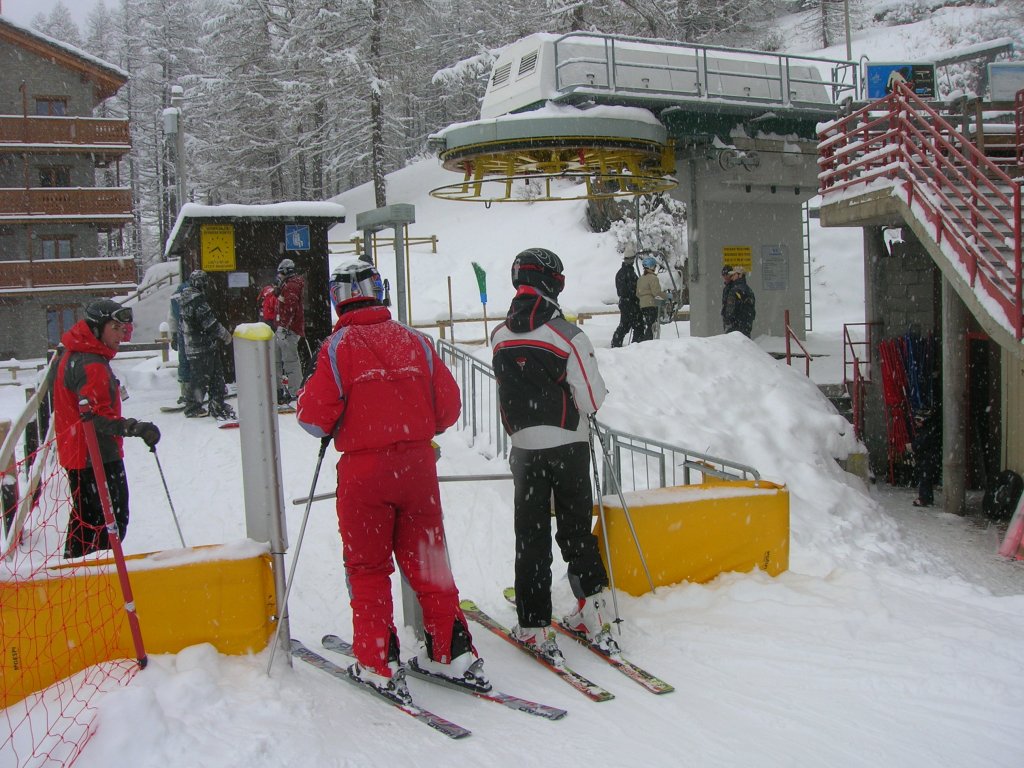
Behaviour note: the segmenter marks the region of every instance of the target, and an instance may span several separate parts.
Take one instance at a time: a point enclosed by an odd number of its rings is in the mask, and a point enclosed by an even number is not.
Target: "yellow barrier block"
[[[710,481],[700,484],[625,493],[626,503],[655,587],[686,581],[700,583],[712,580],[721,573],[733,571],[745,572],[757,567],[774,576],[788,569],[789,545],[789,494],[785,487],[764,481]],[[636,596],[649,592],[650,588],[618,496],[605,496],[604,503],[616,587]],[[609,562],[599,519],[595,528],[606,568]]]
[[[112,559],[88,565],[62,566],[51,570],[51,576],[27,582],[0,582],[0,671],[6,679],[0,709],[94,664],[121,658],[137,658],[125,615],[123,598]],[[217,555],[218,547],[203,547],[192,551],[131,556],[126,560],[146,653],[175,653],[191,645],[208,642],[224,654],[241,654],[263,650],[275,629],[276,603],[271,558],[265,553],[232,559]],[[98,616],[112,616],[116,628],[97,623]],[[74,576],[66,572],[75,567]]]

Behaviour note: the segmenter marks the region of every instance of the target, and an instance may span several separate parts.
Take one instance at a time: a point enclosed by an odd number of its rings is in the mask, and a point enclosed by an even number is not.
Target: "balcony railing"
[[[0,222],[30,222],[35,220],[71,218],[82,221],[98,220],[121,221],[130,219],[132,214],[132,199],[131,190],[127,188],[0,188]]]
[[[135,263],[130,258],[79,258],[71,259],[24,261],[0,261],[0,291],[12,289],[37,289],[60,286],[78,286],[103,284],[134,285],[136,281]]]
[[[106,151],[128,152],[131,142],[129,124],[127,120],[101,118],[16,116],[0,116],[0,144],[27,144],[83,146],[101,146]]]

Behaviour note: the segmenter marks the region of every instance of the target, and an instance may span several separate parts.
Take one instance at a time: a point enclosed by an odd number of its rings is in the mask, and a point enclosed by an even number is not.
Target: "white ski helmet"
[[[279,264],[277,270],[278,274],[285,276],[290,276],[296,272],[296,266],[294,261],[289,258],[284,258]]]
[[[375,300],[382,303],[384,296],[384,289],[383,282],[377,269],[371,264],[356,259],[336,266],[332,272],[329,284],[330,297],[336,311],[340,312],[341,306],[357,301]]]

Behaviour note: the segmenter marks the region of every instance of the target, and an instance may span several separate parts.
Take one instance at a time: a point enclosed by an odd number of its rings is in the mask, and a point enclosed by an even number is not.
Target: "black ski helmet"
[[[192,272],[189,277],[189,285],[194,289],[203,293],[209,285],[209,277],[208,273],[200,269],[197,269]]]
[[[133,313],[131,308],[125,307],[110,299],[97,299],[88,304],[85,310],[85,321],[98,339],[106,323],[112,320],[125,324],[133,323]]]
[[[511,270],[511,278],[513,285],[517,288],[524,285],[535,287],[549,296],[554,297],[560,293],[564,287],[563,264],[557,255],[549,250],[542,248],[530,248],[519,253],[513,262]]]
[[[278,264],[277,273],[285,277],[288,277],[296,273],[296,264],[291,258],[285,258]]]

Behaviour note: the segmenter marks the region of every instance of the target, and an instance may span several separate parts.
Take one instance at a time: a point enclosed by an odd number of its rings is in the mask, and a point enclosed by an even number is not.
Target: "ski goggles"
[[[111,319],[123,324],[133,324],[133,310],[129,307],[122,307],[110,313],[110,317]]]

